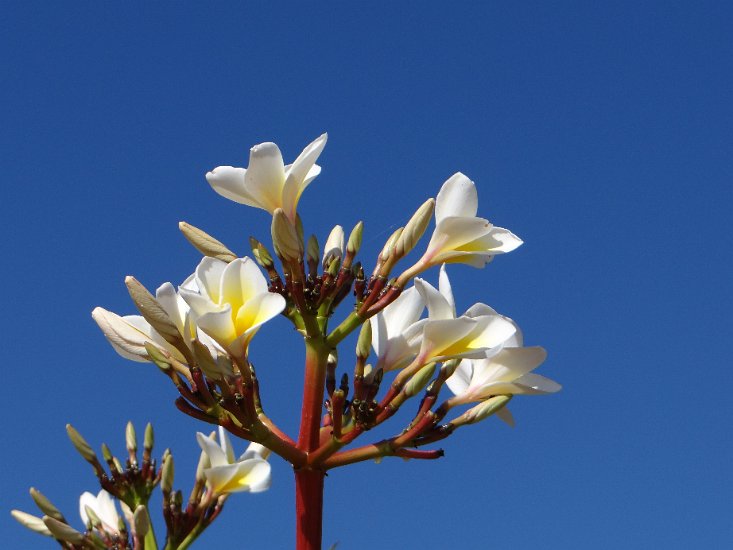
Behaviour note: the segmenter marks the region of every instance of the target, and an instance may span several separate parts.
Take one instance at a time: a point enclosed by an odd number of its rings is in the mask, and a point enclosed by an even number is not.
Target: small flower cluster
[[[89,492],[84,492],[79,499],[79,512],[85,531],[79,531],[72,527],[61,512],[38,490],[32,487],[29,493],[44,517],[39,517],[17,510],[10,512],[17,521],[34,532],[53,538],[64,548],[74,549],[107,548],[134,550],[158,548],[149,513],[149,501],[154,490],[159,486],[163,496],[163,516],[166,526],[165,547],[173,549],[188,547],[218,516],[229,494],[235,492],[260,492],[270,487],[270,466],[266,459],[269,453],[260,445],[253,443],[239,459],[234,458],[231,443],[223,429],[219,429],[220,445],[216,444],[214,432],[208,436],[198,433],[197,438],[202,450],[197,469],[193,488],[184,506],[182,491],[173,489],[174,465],[172,454],[166,448],[161,460],[162,467],[157,468],[155,459],[151,458],[154,440],[152,425],[148,424],[145,431],[143,451],[140,462],[137,455],[137,438],[132,423],[128,423],[126,430],[126,446],[128,454],[124,464],[103,443],[102,454],[109,471],[104,468],[98,457],[86,441],[71,425],[67,425],[68,436],[78,452],[92,466],[102,488],[96,496]]]

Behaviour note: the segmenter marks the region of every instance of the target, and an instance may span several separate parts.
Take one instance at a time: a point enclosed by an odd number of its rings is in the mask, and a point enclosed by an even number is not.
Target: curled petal
[[[204,470],[204,475],[215,493],[222,494],[238,492],[250,492],[254,493],[267,490],[271,484],[271,466],[267,461],[256,458],[218,467],[214,467]]]
[[[475,184],[467,177],[459,172],[449,178],[442,186],[437,196],[435,209],[436,221],[438,224],[444,219],[451,216],[472,217],[476,216],[478,208],[478,199]]]
[[[245,169],[228,166],[220,166],[211,171],[206,174],[207,181],[216,192],[222,196],[238,203],[259,208],[265,208],[258,200],[247,192],[245,188]]]

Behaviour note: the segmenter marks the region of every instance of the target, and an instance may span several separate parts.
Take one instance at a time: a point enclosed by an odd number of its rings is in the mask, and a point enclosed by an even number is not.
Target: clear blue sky
[[[450,269],[460,309],[482,300],[520,322],[529,345],[544,345],[550,356],[540,372],[560,381],[565,389],[555,396],[517,398],[511,403],[518,425],[512,430],[494,419],[462,431],[443,443],[446,457],[436,462],[389,460],[333,471],[327,480],[324,542],[342,541],[342,549],[391,548],[729,548],[733,540],[731,360],[731,187],[733,10],[727,2],[497,3],[414,2],[298,4],[263,7],[257,3],[184,3],[6,2],[1,24],[0,134],[4,197],[0,204],[3,307],[3,438],[0,530],[6,548],[46,548],[54,546],[16,525],[7,512],[12,508],[34,511],[26,488],[36,485],[76,522],[78,494],[96,489],[94,477],[66,440],[64,424],[71,421],[96,447],[104,440],[121,455],[125,421],[154,422],[160,448],[173,448],[178,484],[188,490],[198,452],[193,433],[203,427],[174,410],[175,390],[153,366],[126,362],[111,350],[89,315],[94,306],[133,313],[122,279],[132,273],[151,289],[165,281],[182,282],[200,258],[177,231],[179,219],[202,227],[245,255],[248,235],[268,237],[268,216],[218,197],[203,180],[206,170],[226,164],[245,166],[250,145],[276,140],[288,161],[324,130],[331,136],[320,162],[324,170],[300,202],[307,229],[324,239],[331,225],[365,220],[364,258],[369,265],[389,232],[458,169],[477,181],[481,214],[521,235],[526,245],[481,270],[458,266]],[[286,464],[275,460],[272,491],[233,497],[201,547],[288,549],[294,537],[293,477]],[[302,377],[299,341],[283,320],[264,329],[252,345],[268,411],[293,433]]]

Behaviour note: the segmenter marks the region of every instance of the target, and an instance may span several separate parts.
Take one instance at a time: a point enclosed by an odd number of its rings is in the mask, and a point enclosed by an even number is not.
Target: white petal
[[[193,291],[188,290],[182,287],[179,287],[179,294],[184,301],[186,302],[190,309],[190,312],[195,320],[208,313],[219,312],[223,310],[225,306],[221,306],[211,301],[208,297]]]
[[[207,455],[211,463],[212,467],[217,467],[224,466],[229,464],[226,454],[218,444],[212,438],[205,436],[202,432],[197,432],[196,437],[198,443],[203,452]]]
[[[448,277],[445,264],[443,264],[440,269],[439,278],[439,291],[450,305],[452,309],[452,317],[456,317],[456,311],[455,302],[450,281]]]
[[[432,258],[435,264],[440,263],[437,259],[440,254],[447,251],[461,250],[464,245],[487,235],[493,226],[486,219],[473,217],[468,218],[460,217],[446,217],[437,224],[427,248],[426,255]],[[475,246],[471,251],[480,251]]]
[[[149,361],[147,353],[144,346],[145,342],[153,340],[149,335],[129,323],[129,318],[138,316],[128,316],[128,320],[114,313],[97,306],[93,311],[91,315],[117,353],[128,359],[139,362],[145,362]]]
[[[430,320],[445,319],[451,319],[455,318],[453,306],[446,299],[438,290],[424,280],[419,278],[415,278],[414,285],[427,305]]]
[[[478,201],[476,189],[474,183],[463,174],[459,172],[450,177],[442,186],[437,196],[435,209],[436,223],[440,223],[445,218],[450,216],[469,217],[475,217],[478,209]]]
[[[237,313],[236,320],[236,330],[238,335],[245,334],[251,334],[263,324],[278,315],[284,310],[286,303],[284,297],[279,294],[266,292],[255,296],[244,304]]]
[[[476,303],[467,310],[464,314],[464,316],[475,318],[480,316],[491,315],[497,315],[497,311],[485,304],[481,303]]]
[[[221,280],[224,270],[228,264],[221,260],[210,257],[204,257],[197,266],[196,271],[196,280],[199,287],[201,295],[205,296],[215,303],[221,304],[220,293]]]
[[[416,322],[420,317],[425,307],[425,301],[415,287],[412,287],[404,292],[391,304],[384,309],[381,313],[384,317],[387,333],[390,337],[403,332],[409,326]]]
[[[504,344],[516,331],[516,326],[505,318],[499,315],[490,315],[474,318],[479,323],[471,336],[472,340],[470,347],[475,348],[492,348]]]
[[[222,196],[238,203],[260,208],[265,208],[257,199],[249,194],[245,189],[245,169],[228,166],[220,166],[211,171],[206,174],[207,181],[216,192]]]
[[[258,443],[252,442],[248,446],[244,454],[240,457],[239,461],[255,458],[259,458],[265,460],[268,458],[271,453],[270,449]]]
[[[507,253],[514,250],[523,244],[523,241],[509,230],[503,228],[492,226],[489,232],[485,235],[468,243],[460,248],[470,251],[486,251],[494,254]]]
[[[422,344],[419,356],[424,360],[444,354],[445,350],[450,348],[470,334],[476,327],[477,323],[475,320],[464,317],[454,319],[428,321],[425,325]],[[456,352],[465,351],[461,348],[456,350]]]
[[[510,410],[505,406],[498,410],[495,414],[498,418],[507,424],[508,426],[513,427],[515,426],[515,422],[512,414]]]
[[[206,469],[204,473],[214,492],[219,493],[248,492],[260,492],[268,489],[271,484],[271,466],[267,461],[259,459],[248,459],[234,464]]]
[[[230,305],[226,304],[220,311],[206,313],[196,319],[196,323],[200,329],[205,332],[222,346],[227,347],[238,337],[232,317]]]
[[[86,512],[86,507],[88,507],[96,512],[96,497],[92,493],[88,492],[84,492],[80,497],[79,504],[79,512],[82,522],[85,526],[88,524],[89,520],[88,516]]]
[[[459,364],[453,374],[446,380],[446,384],[454,395],[463,395],[469,387],[472,374],[472,365],[471,360],[464,359]]]
[[[235,457],[231,442],[227,432],[223,427],[219,426],[218,429],[219,435],[219,439],[221,443],[221,448],[224,453],[229,464],[233,463],[235,461]]]
[[[343,256],[344,242],[344,231],[341,225],[336,225],[331,231],[327,239],[323,249],[323,257],[324,261],[331,257],[336,257],[340,258]]]
[[[178,295],[175,288],[170,282],[166,282],[156,290],[156,299],[182,334],[184,334],[185,315],[188,308],[186,307],[182,309],[180,305],[182,301]]]
[[[326,143],[327,138],[327,134],[324,133],[305,148],[295,161],[287,168],[285,182],[283,190],[283,209],[288,217],[291,221],[295,220],[297,205],[304,189],[315,177],[320,172],[320,168],[314,164],[320,155]],[[313,170],[317,167],[317,171]]]
[[[96,501],[97,505],[95,511],[99,517],[107,526],[116,531],[119,520],[119,515],[116,508],[114,499],[111,494],[104,490],[102,490],[98,493]]]
[[[562,386],[556,382],[543,376],[533,373],[529,373],[515,380],[515,384],[526,389],[521,393],[536,393],[540,394],[549,393],[554,393],[561,390]]]
[[[283,188],[285,180],[284,165],[280,149],[273,143],[267,142],[251,147],[249,165],[244,175],[244,187],[246,192],[271,213],[276,209],[282,207],[282,200]]]

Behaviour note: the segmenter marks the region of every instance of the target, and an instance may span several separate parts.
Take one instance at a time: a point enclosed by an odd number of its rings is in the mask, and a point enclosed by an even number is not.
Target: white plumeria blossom
[[[89,492],[85,492],[81,495],[79,503],[79,510],[82,521],[86,526],[89,522],[89,518],[85,508],[90,508],[102,522],[104,530],[113,533],[118,533],[118,526],[120,518],[115,505],[115,500],[109,492],[102,490],[95,496]]]
[[[522,244],[522,240],[506,229],[494,226],[487,220],[476,216],[478,209],[478,198],[474,182],[460,172],[450,177],[442,186],[437,196],[435,209],[436,227],[421,261],[428,265],[436,265],[442,263],[463,263],[476,267],[484,267],[495,255],[512,251]]]
[[[144,344],[151,343],[177,360],[185,363],[185,359],[179,350],[168,342],[140,315],[121,316],[98,306],[92,311],[92,316],[112,346],[122,357],[139,362],[151,362]],[[197,338],[207,347],[215,359],[221,358],[225,351],[207,335],[197,330],[196,325],[192,322],[189,307],[171,283],[166,282],[156,290],[156,299],[191,349],[193,340]],[[183,283],[182,287],[192,291],[196,291],[196,285],[192,275]]]
[[[454,374],[447,379],[446,384],[456,396],[455,405],[481,401],[495,395],[540,394],[554,393],[561,389],[561,385],[554,381],[545,377],[531,372],[545,361],[547,353],[541,346],[523,347],[522,333],[517,329],[516,333],[504,343],[501,349],[494,356],[478,359],[464,359],[458,366]],[[514,424],[511,412],[505,407],[496,413],[498,417],[510,425]]]
[[[190,307],[192,319],[201,330],[232,354],[240,357],[246,354],[248,344],[262,324],[276,316],[285,308],[286,303],[283,296],[269,292],[267,282],[257,266],[249,257],[238,258],[229,263],[210,257],[206,257],[201,260],[193,276],[194,290],[185,284],[179,288],[179,293]]]
[[[217,444],[213,436],[208,437],[198,431],[196,435],[199,446],[209,459],[211,466],[203,471],[211,490],[216,494],[224,494],[236,492],[250,492],[255,493],[267,490],[271,484],[271,467],[266,459],[270,453],[269,449],[257,443],[251,443],[239,459],[236,459],[227,432],[219,426],[219,437],[221,444]]]
[[[490,307],[481,303],[475,304],[459,317],[456,317],[456,310],[452,291],[444,264],[440,269],[439,290],[420,278],[415,278],[415,287],[421,295],[428,307],[429,317],[423,328],[420,350],[416,359],[419,363],[438,362],[456,358],[477,358],[490,356],[516,333],[516,326],[508,319],[498,314]]]
[[[320,172],[321,168],[315,164],[327,141],[325,132],[305,148],[292,164],[285,166],[280,149],[276,144],[269,142],[262,143],[251,148],[249,164],[247,169],[228,166],[220,166],[206,174],[207,181],[217,193],[235,202],[263,209],[272,214],[278,208],[282,208],[291,222],[295,224],[297,204],[303,191]]]
[[[420,318],[425,308],[425,302],[416,288],[412,287],[400,295],[396,300],[370,319],[372,331],[372,346],[378,358],[374,371],[381,368],[387,371],[401,368],[407,365],[415,356],[420,348],[422,329],[427,320]]]

